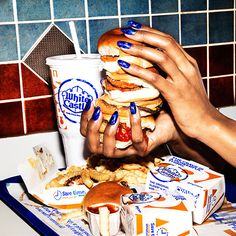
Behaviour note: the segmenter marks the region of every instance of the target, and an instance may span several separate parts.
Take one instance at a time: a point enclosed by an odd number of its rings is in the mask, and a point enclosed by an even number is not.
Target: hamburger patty
[[[119,90],[123,92],[128,91],[134,91],[139,89],[143,87],[141,86],[139,86],[134,84],[132,85],[131,83],[131,87],[127,86],[126,88],[125,84],[128,84],[122,81],[118,81],[113,80],[113,82],[115,81],[115,83],[114,84],[109,81],[113,79],[111,79],[107,80],[109,79],[104,79],[102,83],[106,90],[109,91],[115,90]],[[118,83],[116,82],[120,82],[120,85],[123,87],[118,86]]]
[[[122,88],[126,89],[130,89],[139,88],[140,86],[136,84],[132,83],[130,83],[123,81],[119,80],[115,80],[111,78],[108,75],[106,78],[110,83],[111,84],[115,87],[122,89]]]

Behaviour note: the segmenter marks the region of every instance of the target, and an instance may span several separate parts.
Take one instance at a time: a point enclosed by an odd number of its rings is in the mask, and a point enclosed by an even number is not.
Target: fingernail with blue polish
[[[116,61],[118,62],[119,66],[120,66],[127,69],[131,66],[130,65],[128,62],[121,60]]]
[[[116,110],[111,117],[109,121],[110,126],[111,125],[114,125],[117,121],[118,117],[118,113]]]
[[[100,107],[96,107],[92,116],[92,120],[96,121],[96,119],[97,121],[100,115]]]
[[[91,106],[91,100],[89,99],[86,104],[84,109],[85,111],[89,111],[89,110]]]
[[[139,23],[134,21],[135,20],[129,20],[128,22],[128,26],[132,27],[136,29],[141,29],[142,28],[142,24]]]
[[[132,115],[136,114],[136,106],[135,102],[131,102],[130,105],[130,111]]]
[[[131,28],[122,28],[121,31],[125,34],[130,35],[134,35],[136,32],[137,31]]]
[[[118,41],[117,44],[118,46],[124,49],[130,49],[132,45],[131,43],[124,41]]]

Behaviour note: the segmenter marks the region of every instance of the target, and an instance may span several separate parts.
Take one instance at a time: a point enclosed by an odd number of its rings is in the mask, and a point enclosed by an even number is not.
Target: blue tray
[[[30,211],[19,202],[8,192],[7,185],[13,183],[23,184],[23,180],[22,180],[21,176],[14,176],[16,177],[11,177],[4,180],[0,181],[0,200],[1,200],[13,211],[29,225],[37,232],[41,235],[59,236],[58,235],[60,234],[58,234],[44,223]]]

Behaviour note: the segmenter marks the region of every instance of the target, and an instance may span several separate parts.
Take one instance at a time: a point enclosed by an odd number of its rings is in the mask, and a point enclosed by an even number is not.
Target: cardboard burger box
[[[156,235],[171,235],[175,236],[186,235],[192,235],[193,228],[192,227],[192,213],[187,207],[181,198],[176,198],[170,195],[166,195],[159,192],[145,192],[141,193],[126,194],[122,196],[122,202],[121,219],[125,234],[130,236],[135,235],[155,236]]]
[[[189,161],[175,156],[167,156],[161,164],[157,167],[151,170],[148,174],[146,183],[145,187],[145,191],[164,191],[168,194],[176,194],[181,195],[186,198],[185,202],[189,209],[193,210],[193,221],[198,224],[200,224],[216,211],[219,207],[220,208],[224,200],[225,192],[225,181],[223,175],[212,170],[207,167],[197,163],[193,161]]]
[[[22,178],[29,193],[35,198],[44,204],[51,207],[67,210],[81,208],[84,197],[89,190],[84,184],[59,187],[46,188],[47,183],[49,183],[52,179],[56,177],[59,172],[59,166],[55,162],[52,155],[49,151],[45,146],[38,145],[34,147],[33,146],[34,154],[18,166],[18,171]]]

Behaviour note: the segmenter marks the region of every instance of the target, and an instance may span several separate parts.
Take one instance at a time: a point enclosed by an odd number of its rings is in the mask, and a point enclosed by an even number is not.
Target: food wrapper
[[[225,192],[225,181],[223,175],[212,170],[205,166],[199,164],[195,162],[186,160],[175,156],[167,156],[161,164],[148,172],[145,188],[145,191],[156,191],[161,190],[167,193],[172,194],[178,194],[184,196],[186,199],[186,203],[193,212],[193,222],[200,224],[216,211],[222,204],[224,200]]]
[[[192,213],[187,207],[181,197],[175,197],[170,195],[166,195],[161,192],[145,192],[141,193],[127,194],[122,197],[122,205],[121,218],[124,229],[126,235],[144,235],[148,236],[161,235],[192,235],[193,230],[192,225]]]
[[[235,236],[236,234],[236,203],[227,203],[223,205],[221,209],[216,212],[202,224],[200,225],[194,225],[194,229],[198,236],[199,235],[204,235],[225,236]]]
[[[54,178],[56,177],[58,172],[59,167],[54,161],[52,156],[46,147],[38,145],[33,148],[35,155],[19,165],[18,170],[26,186],[29,193],[38,200],[44,204],[51,207],[63,209],[74,209],[82,207],[82,202],[85,195],[89,190],[84,184],[78,185],[74,185],[62,187],[54,187],[46,189],[46,185]]]

